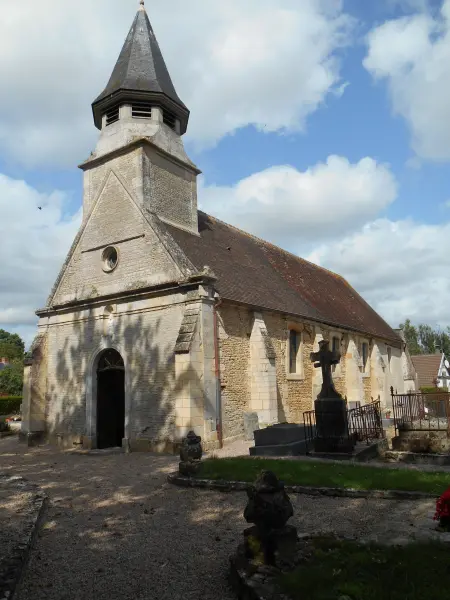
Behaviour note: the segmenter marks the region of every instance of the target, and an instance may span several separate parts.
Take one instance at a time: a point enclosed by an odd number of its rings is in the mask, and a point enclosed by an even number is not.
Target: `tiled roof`
[[[199,237],[169,225],[164,225],[190,260],[200,270],[207,264],[214,272],[218,280],[216,286],[222,298],[250,305],[308,318],[319,322],[362,332],[368,335],[390,340],[398,345],[402,342],[398,335],[364,300],[341,276],[335,274],[199,211]]]
[[[442,357],[442,354],[432,354],[430,355],[416,355],[411,357],[414,366],[418,376],[418,381],[419,387],[432,387],[436,384],[432,381],[437,378]]]

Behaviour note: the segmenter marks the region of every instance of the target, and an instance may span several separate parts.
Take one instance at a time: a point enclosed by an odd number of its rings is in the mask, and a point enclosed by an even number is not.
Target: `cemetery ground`
[[[368,600],[417,600],[421,599],[438,600],[448,597],[447,589],[449,581],[448,570],[448,546],[437,542],[411,544],[402,548],[373,545],[363,545],[348,541],[341,541],[326,537],[313,539],[305,546],[305,564],[292,572],[281,577],[279,583],[282,590],[293,600],[302,600],[307,597],[311,600],[345,599]],[[335,594],[330,596],[330,590]]]
[[[294,460],[278,459],[268,459],[244,457],[231,457],[229,458],[213,458],[203,461],[196,477],[200,479],[222,480],[248,482],[253,482],[262,470],[272,470],[287,485],[294,485],[315,487],[346,488],[361,490],[391,490],[414,491],[428,493],[440,496],[450,485],[450,476],[449,469],[445,471],[425,470],[418,468],[384,468],[388,465],[371,466],[367,465],[342,462],[313,461],[308,459],[298,458]]]
[[[224,493],[215,491],[175,487],[167,482],[167,476],[177,469],[178,457],[143,454],[61,452],[45,446],[31,449],[19,444],[16,438],[0,439],[0,472],[22,476],[41,487],[50,498],[44,520],[16,599],[53,600],[142,600],[150,598],[182,600],[231,600],[236,598],[227,581],[230,555],[234,553],[246,526],[243,513],[247,500],[245,492]],[[363,548],[330,541],[325,546],[316,548],[307,567],[307,575],[301,571],[297,574],[299,582],[307,582],[316,595],[312,599],[348,597],[352,600],[386,598],[416,600],[420,598],[443,598],[450,585],[450,576],[445,561],[448,548],[430,540],[430,521],[435,505],[435,499],[403,500],[319,497],[291,494],[294,516],[290,521],[301,534],[346,536],[367,544]],[[391,596],[370,595],[367,591],[375,578],[386,585],[392,585]],[[20,507],[10,502],[1,506],[4,522],[12,519]],[[442,480],[432,482],[438,495],[450,479],[449,468],[439,471]],[[287,468],[288,462],[299,466],[303,461],[275,461],[278,468]],[[371,547],[370,542],[398,544],[402,547]],[[408,595],[393,595],[400,585],[408,585]],[[405,473],[421,474],[417,469],[397,469],[397,475]],[[390,478],[391,469],[380,469],[380,477]],[[427,594],[422,593],[424,581],[427,585]],[[368,481],[367,477],[359,480],[360,486]],[[346,581],[355,587],[341,587]],[[283,584],[290,588],[292,578]],[[418,544],[404,545],[414,539]],[[320,587],[314,578],[321,577]],[[347,479],[354,486],[356,479]]]

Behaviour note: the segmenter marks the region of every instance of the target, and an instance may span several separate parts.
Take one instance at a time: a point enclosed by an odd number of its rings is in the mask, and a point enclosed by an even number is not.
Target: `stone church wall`
[[[180,165],[159,153],[154,148],[146,147],[144,153],[144,162],[145,202],[150,210],[160,217],[189,230],[198,231],[197,214],[197,194],[196,175],[189,169]]]
[[[249,410],[250,393],[248,367],[250,347],[249,340],[252,320],[249,311],[245,308],[224,304],[219,308],[219,343],[222,405],[223,435],[224,439],[230,439],[242,436],[244,432],[243,423],[243,414]]]
[[[103,190],[106,183],[108,175],[112,171],[118,175],[125,187],[138,204],[142,205],[143,200],[142,159],[143,152],[142,148],[136,148],[109,159],[102,163],[96,164],[95,168],[89,168],[84,173],[83,219],[87,219],[96,201]]]
[[[379,398],[384,407],[388,401],[388,390],[392,380],[400,385],[401,373],[401,349],[391,348],[391,369],[387,365],[387,344],[358,334],[307,322],[267,311],[256,311],[226,303],[219,308],[220,318],[219,335],[224,439],[229,440],[244,435],[244,412],[260,412],[261,406],[255,406],[252,396],[252,365],[254,361],[250,347],[254,320],[264,324],[268,334],[268,343],[273,351],[276,376],[276,392],[272,390],[268,379],[268,392],[277,396],[273,400],[277,407],[278,421],[303,422],[303,413],[314,408],[314,400],[321,389],[322,378],[320,369],[315,369],[310,359],[310,353],[319,350],[319,340],[337,337],[342,358],[340,364],[335,367],[333,377],[336,388],[350,402],[368,403]],[[288,372],[288,340],[291,327],[302,333],[302,352],[303,362],[301,374],[292,376]],[[361,349],[363,341],[369,344],[369,355],[366,369],[363,373]],[[264,370],[259,369],[255,375],[264,381]],[[267,357],[261,350],[261,361],[267,364]]]
[[[221,374],[223,431],[225,441],[242,436],[244,432],[244,413],[253,411],[251,404],[250,339],[255,313],[247,308],[224,304],[219,309],[220,370]],[[273,400],[278,410],[278,421],[301,421],[303,412],[312,408],[312,365],[308,357],[313,348],[312,339],[312,329],[300,321],[296,322],[300,330],[304,330],[302,349],[304,374],[301,380],[289,380],[286,371],[288,332],[288,320],[282,315],[260,311],[268,334],[268,343],[274,352],[274,358],[276,377],[276,396]],[[267,361],[266,356],[262,356],[260,360]]]
[[[125,435],[136,449],[150,449],[158,443],[173,440],[175,424],[175,406],[173,395],[176,384],[174,350],[184,310],[183,296],[167,297],[143,300],[110,306],[105,310],[105,306],[57,315],[40,321],[40,331],[46,331],[48,352],[48,366],[41,363],[32,366],[46,378],[46,433],[51,440],[67,447],[83,442],[82,438],[92,436],[89,403],[96,402],[92,397],[92,384],[95,377],[95,359],[105,348],[115,348],[125,361],[126,427]]]
[[[53,303],[57,305],[75,300],[88,299],[176,280],[180,277],[180,272],[155,233],[146,221],[115,172],[109,170],[109,174],[92,213],[59,285]],[[117,248],[119,255],[118,267],[112,272],[105,272],[101,254],[108,244],[112,244]],[[97,173],[93,170],[92,177]]]

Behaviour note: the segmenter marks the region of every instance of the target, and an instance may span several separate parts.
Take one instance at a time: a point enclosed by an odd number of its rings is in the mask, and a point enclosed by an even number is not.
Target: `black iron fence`
[[[395,394],[391,387],[392,407],[396,435],[401,430],[441,430],[446,431],[450,436],[450,392],[415,393],[411,392],[406,394]]]
[[[357,442],[365,442],[369,444],[376,440],[384,438],[384,432],[382,423],[381,408],[381,401],[376,401],[369,404],[363,405],[348,411],[348,420],[349,434],[354,435]]]
[[[344,429],[340,421],[338,429],[335,436],[328,426],[327,431],[328,437],[335,439],[337,444],[349,439],[369,445],[377,440],[383,439],[385,435],[382,423],[381,402],[377,401],[369,404],[363,405],[346,411],[347,417]],[[308,411],[303,414],[305,438],[308,453],[314,448],[314,441],[318,439],[322,434],[320,428],[317,427],[317,419],[316,410]],[[336,413],[330,413],[330,419],[336,416]]]

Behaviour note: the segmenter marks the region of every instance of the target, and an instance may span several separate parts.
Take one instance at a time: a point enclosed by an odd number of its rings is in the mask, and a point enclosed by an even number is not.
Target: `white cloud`
[[[385,219],[380,219],[365,225],[361,230],[333,243],[320,245],[310,254],[309,259],[343,275],[392,325],[397,326],[407,318],[417,322],[448,325],[450,321],[449,316],[450,281],[447,266],[450,249],[450,223],[439,225],[425,225],[409,220],[395,222]]]
[[[150,3],[148,10],[178,92],[192,111],[190,134],[192,140],[200,145],[213,144],[222,137],[250,124],[268,131],[292,131],[304,128],[305,120],[334,91],[343,92],[335,50],[348,42],[353,20],[343,13],[342,0],[256,0],[217,2],[206,0],[192,0],[187,11],[185,0],[171,0],[165,3]],[[138,0],[80,0],[74,3],[57,0],[2,0],[0,8],[0,80],[3,86],[0,101],[0,152],[28,165],[71,165],[84,159],[93,148],[96,136],[89,105],[106,84],[138,6]]]
[[[392,101],[394,112],[406,120],[412,132],[412,143],[414,151],[422,158],[434,160],[450,160],[450,0],[444,0],[440,11],[434,16],[427,11],[414,14],[411,16],[388,21],[371,31],[368,37],[368,54],[364,61],[365,68],[376,78],[387,80]]]
[[[450,323],[449,313],[450,287],[447,265],[450,252],[450,222],[439,225],[427,225],[408,220],[394,221],[380,217],[396,198],[397,183],[389,168],[368,157],[354,164],[342,157],[330,156],[325,163],[315,165],[303,173],[289,166],[273,167],[243,180],[233,187],[201,187],[199,196],[202,209],[249,232],[264,238],[344,276],[355,289],[394,327],[408,317],[416,322],[446,325]]]
[[[342,274],[394,327],[406,318],[422,322],[448,324],[448,300],[450,296],[450,281],[447,275],[447,259],[450,254],[450,222],[439,225],[423,225],[410,221],[394,221],[376,218],[396,197],[396,182],[389,169],[367,157],[354,164],[342,157],[334,156],[302,173],[291,167],[275,167],[253,175],[231,188],[201,187],[200,192],[201,205],[209,212]],[[68,213],[68,196],[61,191],[43,195],[23,181],[15,180],[0,174],[1,217],[0,222],[1,257],[0,266],[0,328],[19,332],[29,343],[36,332],[34,310],[43,306],[81,221],[80,211],[75,214]]]
[[[397,190],[396,182],[388,167],[380,164],[367,156],[354,165],[341,156],[330,156],[325,163],[320,163],[302,173],[291,166],[276,166],[250,176],[232,187],[201,187],[199,196],[201,209],[263,238],[299,252],[312,243],[325,238],[341,237],[375,217],[395,199]]]
[[[15,180],[0,174],[0,196],[1,200],[0,223],[1,256],[0,265],[0,328],[16,331],[26,336],[28,343],[37,322],[34,311],[43,306],[80,224],[81,216],[80,210],[74,215],[65,213],[68,199],[64,193],[56,191],[49,194],[42,194],[23,181]]]

